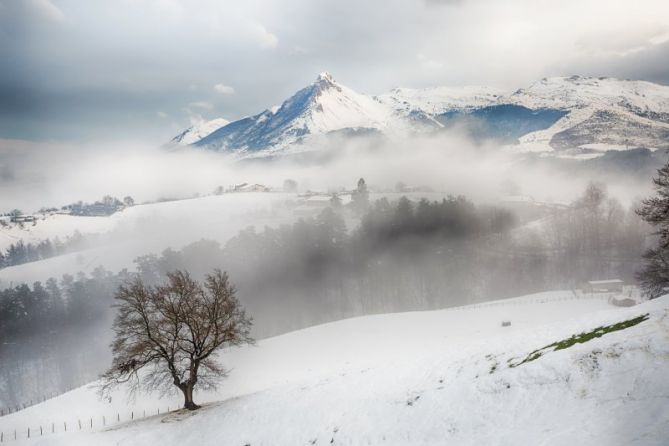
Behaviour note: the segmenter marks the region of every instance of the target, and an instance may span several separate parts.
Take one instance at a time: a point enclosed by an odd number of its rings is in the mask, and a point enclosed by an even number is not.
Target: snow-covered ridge
[[[610,444],[664,445],[669,431],[669,383],[665,378],[669,362],[669,296],[628,308],[613,307],[601,296],[575,298],[570,291],[556,291],[457,309],[365,316],[317,326],[259,341],[257,346],[229,350],[220,358],[232,371],[217,392],[198,394],[199,402],[211,402],[195,414],[173,411],[180,399],[142,395],[133,403],[127,401],[122,389],[109,400],[99,400],[93,387],[83,387],[0,419],[0,431],[18,435],[10,444],[89,445],[199,444],[304,445],[314,444],[457,445],[495,445],[542,444],[548,446]],[[646,315],[648,319],[634,326],[551,353],[513,368],[508,365],[537,349],[579,333]],[[27,428],[31,428],[32,438],[27,440]],[[503,328],[503,320],[512,322]],[[65,433],[64,422],[71,428]]]
[[[466,86],[461,88],[451,87],[437,87],[420,89],[402,88],[396,88],[387,93],[374,97],[380,102],[399,112],[408,113],[412,111],[420,111],[431,114],[440,114],[456,110],[468,110],[493,105],[499,102],[504,95],[504,91],[490,87],[478,86]]]
[[[301,151],[300,146],[314,137],[344,130],[372,129],[391,136],[416,131],[434,131],[444,127],[444,116],[465,116],[488,110],[492,112],[477,114],[476,118],[489,122],[493,128],[526,128],[532,130],[520,136],[514,150],[551,152],[566,149],[591,150],[595,148],[601,151],[640,147],[655,149],[669,147],[669,87],[648,82],[578,76],[546,78],[510,93],[489,87],[442,87],[419,89],[397,88],[376,97],[358,93],[336,81],[329,73],[324,72],[310,85],[297,92],[279,106],[227,124],[198,139],[199,135],[207,132],[185,131],[180,142],[212,150],[232,152],[242,157],[274,155]],[[556,122],[540,123],[539,129],[524,120],[533,119],[532,114],[514,115],[518,109],[528,111],[554,110],[564,112],[565,116]]]
[[[183,145],[188,145],[196,142],[207,136],[216,130],[228,124],[230,122],[222,117],[207,121],[203,121],[192,126],[173,138],[171,142]]]
[[[363,128],[380,129],[388,125],[391,114],[390,110],[369,96],[358,93],[334,80],[329,73],[321,73],[315,82],[299,91],[276,108],[266,110],[259,114],[230,123],[195,143],[194,145],[216,150],[224,150],[249,155],[259,151],[272,152],[283,149],[301,140],[306,136],[324,134],[338,130]]]
[[[500,102],[520,105],[533,109],[545,108],[568,109],[584,107],[621,107],[640,113],[669,113],[669,86],[665,86],[643,81],[622,80],[614,78],[600,78],[592,77],[573,76],[569,77],[559,77],[545,78],[500,99]]]

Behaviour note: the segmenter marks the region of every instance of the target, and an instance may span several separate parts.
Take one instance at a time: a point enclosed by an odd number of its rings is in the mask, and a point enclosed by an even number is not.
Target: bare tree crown
[[[216,360],[214,353],[227,346],[234,346],[253,342],[250,333],[252,323],[235,296],[235,290],[226,273],[216,270],[201,283],[194,281],[186,271],[177,271],[168,274],[166,285],[147,288],[139,278],[120,287],[116,295],[118,312],[114,322],[115,339],[112,344],[113,360],[111,368],[103,376],[104,390],[125,383],[129,384],[132,393],[140,389],[168,391],[175,386],[184,394],[186,409],[197,409],[192,396],[196,383],[200,389],[215,387],[218,380],[226,375],[226,371]]]

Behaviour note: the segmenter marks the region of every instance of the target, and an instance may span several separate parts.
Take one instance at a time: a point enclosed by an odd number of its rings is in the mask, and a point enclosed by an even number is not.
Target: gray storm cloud
[[[669,3],[660,0],[637,2],[592,0],[556,2],[521,0],[490,2],[480,0],[407,2],[403,0],[360,2],[345,0],[326,4],[304,0],[225,2],[209,0],[184,1],[178,0],[81,2],[72,0],[1,0],[0,5],[0,55],[5,63],[0,74],[0,137],[56,141],[136,140],[162,142],[190,123],[189,104],[205,102],[213,106],[199,113],[205,118],[222,117],[234,119],[260,111],[280,101],[312,80],[314,74],[326,69],[356,90],[377,94],[395,86],[486,84],[510,89],[521,87],[543,76],[579,74],[631,77],[669,84],[669,70],[658,63],[666,58],[669,30]]]

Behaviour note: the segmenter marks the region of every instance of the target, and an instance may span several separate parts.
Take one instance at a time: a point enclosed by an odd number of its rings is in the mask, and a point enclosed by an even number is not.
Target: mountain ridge
[[[374,96],[358,93],[335,80],[329,72],[321,72],[313,83],[299,90],[279,106],[220,126],[207,132],[189,129],[173,139],[172,143],[234,154],[240,158],[272,156],[312,149],[307,143],[311,138],[347,130],[356,131],[362,129],[379,131],[385,134],[438,131],[456,122],[474,123],[481,138],[498,139],[518,152],[546,152],[556,154],[600,154],[610,150],[625,150],[630,148],[669,149],[669,87],[645,81],[622,80],[613,78],[573,76],[545,78],[510,93],[486,86],[450,87],[436,87],[420,89],[396,88],[387,93]]]

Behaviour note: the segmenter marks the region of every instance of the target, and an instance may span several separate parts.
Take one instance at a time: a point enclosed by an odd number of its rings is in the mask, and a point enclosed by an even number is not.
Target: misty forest
[[[353,2],[168,0],[150,1],[0,0],[0,317],[0,444],[72,446],[105,445],[212,446],[434,445],[665,446],[669,437],[669,93],[669,2],[659,0],[625,1],[442,0]]]
[[[20,405],[27,398],[37,400],[46,387],[53,393],[89,382],[100,372],[88,361],[93,357],[110,358],[105,346],[110,342],[109,325],[114,313],[114,295],[118,287],[136,276],[149,285],[159,285],[172,271],[187,270],[196,277],[203,277],[213,268],[225,269],[234,279],[241,300],[255,320],[254,335],[261,338],[348,317],[380,313],[444,308],[482,302],[493,296],[500,298],[529,294],[548,289],[575,288],[593,277],[619,277],[632,282],[643,265],[642,255],[650,244],[650,227],[635,213],[636,203],[626,210],[617,199],[608,196],[605,184],[589,183],[579,198],[567,205],[478,206],[463,196],[448,196],[438,201],[383,198],[371,200],[363,178],[352,202],[345,207],[335,195],[317,215],[275,227],[245,228],[223,245],[214,240],[199,240],[183,247],[135,258],[136,271],[109,271],[100,266],[89,274],[83,272],[5,288],[1,291],[0,314],[4,341],[2,375],[8,389],[18,389],[9,404]],[[4,257],[7,266],[22,263],[12,259],[51,244],[47,240],[36,246],[11,245]],[[543,225],[535,228],[525,222],[541,218]],[[86,332],[84,344],[77,340]],[[41,385],[31,389],[36,379]]]

